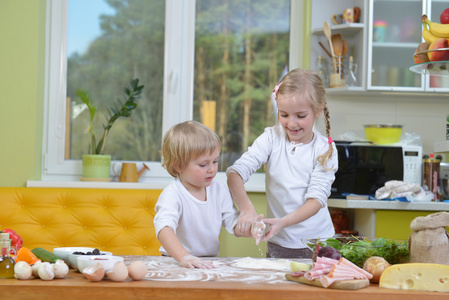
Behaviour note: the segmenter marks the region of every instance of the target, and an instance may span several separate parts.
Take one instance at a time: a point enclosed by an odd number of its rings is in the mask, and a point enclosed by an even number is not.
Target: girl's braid
[[[323,112],[324,114],[324,118],[326,129],[326,133],[327,137],[330,137],[330,132],[331,128],[330,121],[330,116],[329,111],[326,103],[324,106]]]

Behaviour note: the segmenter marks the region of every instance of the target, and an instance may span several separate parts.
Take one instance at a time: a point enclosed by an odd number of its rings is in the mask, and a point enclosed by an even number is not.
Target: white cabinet
[[[331,71],[331,60],[318,43],[320,42],[328,48],[328,42],[323,31],[323,24],[326,20],[331,26],[332,34],[339,33],[349,41],[349,50],[344,61],[349,60],[349,56],[353,56],[355,62],[358,66],[357,74],[357,82],[354,87],[336,88],[328,88],[328,93],[338,92],[367,91],[429,92],[449,92],[449,77],[425,75],[410,71],[410,66],[414,65],[413,54],[417,47],[422,41],[422,29],[421,16],[426,13],[432,21],[439,22],[439,18],[442,11],[449,6],[448,1],[406,0],[343,0],[330,1],[322,0],[313,0],[312,5],[311,28],[311,68],[315,69],[318,56],[325,58],[328,63],[328,70]],[[355,6],[361,7],[361,17],[359,23],[339,25],[332,24],[332,15],[342,13],[345,8],[349,8]]]
[[[440,13],[449,6],[448,1],[395,0],[377,0],[369,2],[369,21],[370,27],[368,41],[368,90],[414,91],[439,92],[448,92],[449,78],[437,76],[418,74],[410,71],[410,66],[414,64],[413,59],[413,54],[417,47],[422,41],[422,27],[421,16],[426,13],[433,22],[440,22]],[[385,25],[385,34],[379,38],[376,34],[379,23]]]
[[[368,90],[392,90],[423,91],[424,87],[424,81],[421,75],[410,71],[409,68],[413,63],[413,53],[421,41],[421,31],[422,25],[420,21],[423,11],[423,6],[422,1],[411,0],[405,1],[378,0],[374,1],[369,1],[369,25],[370,23],[368,42]]]

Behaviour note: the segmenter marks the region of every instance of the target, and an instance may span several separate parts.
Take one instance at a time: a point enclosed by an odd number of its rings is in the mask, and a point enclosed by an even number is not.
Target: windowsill
[[[154,178],[141,178],[142,182],[132,183],[118,182],[118,177],[113,176],[111,182],[85,182],[78,179],[68,178],[61,179],[61,175],[58,178],[50,180],[34,181],[33,180],[27,181],[27,187],[37,187],[60,188],[95,188],[118,189],[164,189],[173,179],[172,177]],[[264,174],[253,174],[248,182],[244,185],[247,192],[265,192],[265,185]],[[226,185],[226,176],[224,172],[220,172],[216,176],[214,180],[218,180]]]
[[[94,188],[117,189],[163,189],[166,185],[161,184],[147,183],[136,183],[114,182],[94,182],[72,181],[27,181],[27,187],[37,187],[60,188]]]

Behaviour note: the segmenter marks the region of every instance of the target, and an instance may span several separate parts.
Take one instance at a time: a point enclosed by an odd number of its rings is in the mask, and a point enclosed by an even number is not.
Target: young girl
[[[329,113],[325,98],[325,90],[322,82],[318,75],[311,71],[296,69],[285,75],[273,91],[273,96],[276,100],[278,108],[276,125],[266,129],[254,142],[236,163],[227,169],[228,185],[233,199],[241,212],[237,226],[242,232],[250,231],[250,221],[258,216],[245,191],[244,184],[255,171],[266,163],[266,192],[268,204],[268,219],[262,220],[271,227],[265,234],[261,241],[267,241],[267,257],[286,258],[311,258],[312,253],[300,240],[304,238],[331,238],[335,233],[327,205],[327,201],[338,165],[337,151],[330,135]],[[315,120],[324,113],[327,137],[322,136],[314,127]]]
[[[155,207],[156,214],[154,221],[157,237],[162,245],[160,250],[163,255],[170,255],[185,267],[192,268],[213,268],[213,262],[198,258],[209,256],[219,256],[219,236],[222,225],[233,235],[250,237],[251,233],[244,234],[235,228],[239,214],[233,203],[226,185],[213,180],[217,172],[221,146],[220,140],[214,132],[203,124],[193,121],[188,121],[174,126],[165,135],[162,149],[163,165],[175,179],[162,192]],[[262,220],[263,214],[253,219],[252,234],[256,239],[257,228],[264,226]]]

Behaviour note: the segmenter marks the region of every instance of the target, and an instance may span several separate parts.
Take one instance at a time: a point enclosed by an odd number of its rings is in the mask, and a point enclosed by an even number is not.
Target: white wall
[[[405,132],[418,134],[421,137],[424,155],[434,151],[434,142],[446,140],[446,118],[449,113],[449,95],[445,94],[430,93],[414,94],[396,94],[386,93],[382,94],[378,93],[377,94],[344,96],[331,94],[327,96],[327,100],[331,119],[331,135],[334,140],[338,139],[339,135],[349,132],[353,132],[358,136],[364,137],[364,124],[396,124],[403,125],[403,139]],[[324,133],[324,124],[321,119],[318,125],[318,129]]]

